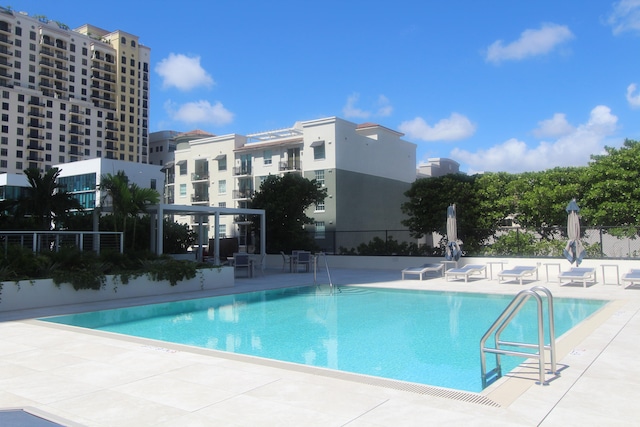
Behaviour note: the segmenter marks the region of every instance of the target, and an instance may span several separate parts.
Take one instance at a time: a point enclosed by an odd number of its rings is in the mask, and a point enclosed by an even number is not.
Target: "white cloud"
[[[572,132],[552,141],[543,141],[534,147],[530,147],[524,142],[513,138],[491,148],[474,152],[454,148],[450,156],[457,161],[468,166],[471,171],[502,171],[514,173],[541,170],[561,166],[586,166],[592,154],[600,154],[604,147],[606,138],[612,134],[616,129],[618,119],[607,106],[597,106],[592,110],[588,121],[574,128]]]
[[[639,108],[640,106],[640,93],[636,94],[635,93],[637,89],[637,86],[634,82],[627,87],[626,98],[629,104],[632,108]]]
[[[371,108],[376,111],[368,110],[364,110],[356,106],[360,98],[359,93],[354,93],[348,97],[345,105],[342,110],[345,118],[356,119],[367,119],[371,117],[389,117],[393,111],[393,108],[388,98],[380,94],[376,102]]]
[[[612,26],[614,35],[620,34],[628,31],[633,32],[640,31],[640,0],[622,0],[614,4],[614,8],[613,11],[607,20],[608,24]]]
[[[543,24],[540,29],[528,29],[522,32],[519,39],[505,45],[502,40],[495,41],[488,47],[486,57],[486,62],[499,63],[506,60],[519,60],[534,56],[544,55],[550,52],[558,46],[572,39],[574,36],[567,26],[551,24]]]
[[[233,120],[234,114],[225,108],[221,102],[215,102],[212,106],[208,101],[202,100],[200,101],[186,103],[178,106],[170,101],[165,102],[165,109],[170,117],[174,120],[188,124],[210,124],[220,126],[230,124]]]
[[[562,113],[556,113],[552,118],[538,122],[538,127],[533,130],[533,135],[539,138],[548,137],[558,137],[569,134],[574,131],[574,127],[570,125],[566,119],[566,115]]]
[[[407,135],[408,139],[415,139],[425,141],[451,141],[464,139],[469,137],[475,133],[476,127],[466,116],[453,112],[449,118],[442,119],[431,127],[423,118],[417,117],[409,121],[402,122],[399,126],[399,130]]]
[[[187,91],[202,86],[211,88],[215,83],[213,79],[201,66],[199,56],[189,57],[185,55],[171,53],[168,57],[162,60],[156,65],[155,70],[162,78],[162,87],[165,88],[175,87],[182,91]]]

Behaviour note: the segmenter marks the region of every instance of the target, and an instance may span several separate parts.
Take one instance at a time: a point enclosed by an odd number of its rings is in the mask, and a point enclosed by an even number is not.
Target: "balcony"
[[[250,199],[252,198],[254,194],[254,190],[233,190],[232,195],[233,195],[233,199],[237,200],[240,199]]]
[[[238,166],[233,168],[233,172],[234,176],[251,175],[251,165],[245,165],[243,166]]]
[[[292,160],[281,162],[279,164],[279,171],[301,171],[302,169],[301,161],[299,160],[294,159]]]
[[[209,195],[207,194],[195,194],[191,196],[191,202],[194,203],[208,203],[209,201]]]
[[[191,175],[191,181],[205,181],[209,179],[209,173],[205,171],[201,172],[193,173]]]

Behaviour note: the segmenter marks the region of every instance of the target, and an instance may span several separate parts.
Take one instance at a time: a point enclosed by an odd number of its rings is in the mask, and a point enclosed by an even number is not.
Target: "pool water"
[[[328,287],[311,286],[257,292],[101,311],[41,319],[47,321],[194,346],[398,380],[471,391],[481,391],[479,342],[482,336],[514,297],[510,296],[465,293],[399,290],[358,287],[343,287],[336,291]],[[560,336],[604,305],[605,301],[555,298],[554,305],[556,336]],[[502,340],[537,342],[536,304],[532,298],[502,334]],[[515,357],[502,357],[503,372],[509,372],[525,359]],[[487,355],[488,369],[494,368],[494,356]]]

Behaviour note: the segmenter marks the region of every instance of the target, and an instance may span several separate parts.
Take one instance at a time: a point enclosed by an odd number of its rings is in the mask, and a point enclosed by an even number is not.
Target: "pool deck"
[[[446,282],[443,278],[401,280],[400,271],[336,269],[331,271],[334,285],[362,285],[412,289],[512,294],[535,285],[547,286],[555,297],[608,299],[614,301],[558,341],[558,364],[562,373],[544,386],[537,385],[525,371],[501,379],[480,394],[461,392],[351,375],[205,350],[39,322],[33,319],[41,316],[166,301],[167,297],[140,298],[133,300],[0,313],[0,410],[20,408],[60,425],[73,426],[347,426],[358,427],[448,425],[562,426],[633,425],[639,421],[640,371],[640,290],[599,283],[586,288],[579,284],[564,284],[529,281],[522,286],[516,282],[500,283],[496,280],[476,279]],[[312,273],[288,274],[268,269],[265,275],[250,279],[237,279],[235,288],[179,295],[188,298],[309,284],[313,284]]]

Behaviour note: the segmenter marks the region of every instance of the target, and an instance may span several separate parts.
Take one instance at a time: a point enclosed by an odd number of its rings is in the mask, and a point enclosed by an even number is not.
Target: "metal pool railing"
[[[30,249],[34,252],[57,251],[64,247],[76,247],[81,251],[93,251],[99,254],[102,251],[110,249],[123,253],[124,247],[123,232],[72,231],[0,231],[0,242],[6,255],[9,247],[15,245]]]

